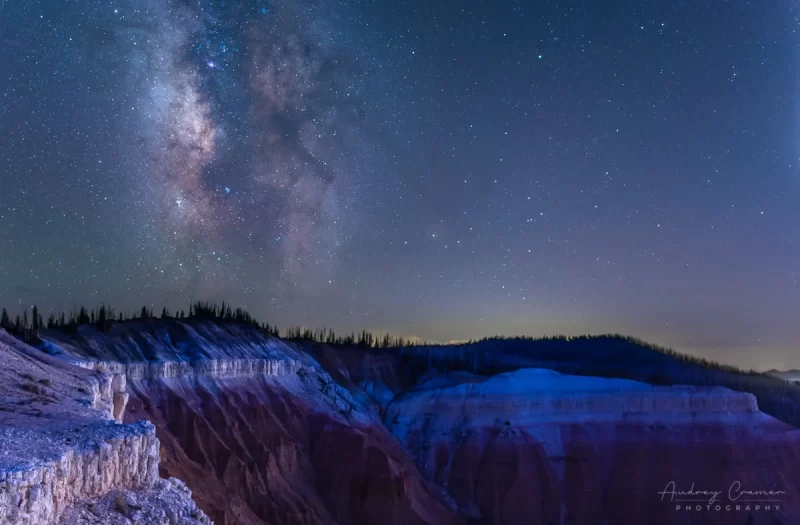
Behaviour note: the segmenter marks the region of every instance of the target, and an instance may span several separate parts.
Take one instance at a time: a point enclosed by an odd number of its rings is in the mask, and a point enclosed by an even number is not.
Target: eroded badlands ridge
[[[800,486],[800,477],[794,467],[800,464],[800,437],[798,431],[759,412],[754,396],[722,388],[658,387],[628,380],[567,376],[548,370],[525,369],[488,378],[463,373],[432,375],[389,405],[385,422],[412,452],[424,475],[447,489],[463,515],[482,519],[487,523],[631,523],[670,524],[675,523],[746,524],[749,512],[724,511],[724,505],[731,504],[725,494],[722,511],[689,514],[675,510],[676,504],[658,495],[671,480],[681,489],[727,490],[734,481],[754,490],[774,489],[788,492],[772,504],[774,512],[752,511],[754,523],[796,523],[799,510],[794,490]]]
[[[516,369],[509,362],[530,366],[531,358],[517,350],[498,359],[484,352],[479,363],[466,352],[437,349],[426,358],[424,349],[401,352],[290,343],[264,335],[251,327],[193,319],[135,321],[116,325],[104,335],[84,326],[75,334],[45,332],[43,349],[59,359],[79,365],[89,377],[107,377],[105,401],[97,401],[109,416],[129,394],[124,421],[151,420],[160,441],[160,475],[183,478],[201,508],[218,523],[267,524],[609,524],[800,524],[796,495],[800,454],[798,430],[760,412],[754,396],[722,388],[675,386],[658,387],[635,381],[558,374],[550,370]],[[722,490],[722,510],[681,511],[658,495],[673,481],[678,489]],[[725,510],[728,487],[736,480],[748,489],[784,491],[770,509]],[[98,513],[113,506],[114,490],[91,505]],[[86,516],[88,505],[71,506],[69,516]],[[152,489],[129,492],[135,501],[164,484],[158,481]],[[146,516],[163,515],[164,506],[151,505]],[[484,374],[447,371],[455,364]],[[486,371],[501,364],[506,373]]]

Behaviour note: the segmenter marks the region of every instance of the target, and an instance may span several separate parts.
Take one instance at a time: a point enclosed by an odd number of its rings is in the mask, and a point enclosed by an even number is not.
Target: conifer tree
[[[33,305],[32,310],[32,323],[31,327],[34,332],[38,332],[39,328],[39,313],[37,305]]]
[[[99,331],[104,332],[108,329],[108,314],[105,305],[101,305],[100,310],[99,308],[97,319],[96,326]]]

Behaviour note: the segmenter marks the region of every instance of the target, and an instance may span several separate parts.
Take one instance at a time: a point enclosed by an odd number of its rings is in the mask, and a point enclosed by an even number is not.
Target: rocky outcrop
[[[122,494],[131,490],[160,492],[158,476],[159,445],[154,426],[146,421],[118,425],[113,418],[122,418],[126,397],[124,375],[112,375],[81,369],[49,356],[22,343],[0,329],[0,360],[5,364],[0,369],[0,524],[17,525],[57,523],[75,504],[101,499],[112,491]]]
[[[62,455],[55,460],[32,465],[27,468],[7,468],[0,472],[0,523],[24,523],[41,524],[57,522],[64,511],[79,499],[102,496],[113,489],[136,489],[153,487],[158,477],[158,443],[153,426],[146,422],[129,425],[91,425],[58,430],[58,436],[51,433],[38,433],[33,439],[64,440],[65,445],[70,445],[74,440],[75,446],[66,446]],[[3,432],[5,439],[21,439],[19,434]],[[31,440],[29,445],[36,446],[36,442]]]
[[[153,487],[148,489],[122,491],[114,489],[101,498],[79,500],[68,509],[62,517],[60,525],[128,525],[132,522],[153,525],[168,525],[175,524],[186,525],[201,524],[205,525],[211,523],[210,519],[199,509],[191,498],[192,493],[183,482],[175,478],[157,480]]]

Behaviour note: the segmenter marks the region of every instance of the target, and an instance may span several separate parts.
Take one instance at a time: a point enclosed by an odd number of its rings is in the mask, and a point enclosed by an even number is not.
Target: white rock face
[[[77,513],[77,519],[63,523],[209,523],[208,518],[196,508],[188,492],[176,481],[166,485],[158,477],[159,445],[154,426],[146,420],[131,424],[120,424],[128,397],[126,374],[78,368],[25,345],[0,329],[0,403],[0,525],[38,525],[58,523],[74,505],[83,505],[87,510],[112,492],[123,497],[131,491],[140,491],[141,509],[172,507],[178,512],[115,514],[92,519]]]
[[[259,374],[278,375],[294,374],[305,365],[299,361],[287,359],[276,360],[266,359],[210,359],[191,362],[183,361],[143,363],[144,362],[131,363],[79,360],[73,363],[84,368],[115,374],[114,377],[121,377],[123,385],[127,380],[156,379],[186,377],[213,377],[218,378],[243,376]]]
[[[497,418],[511,418],[518,425],[560,421],[656,419],[661,420],[707,418],[716,419],[737,418],[741,413],[753,418],[759,415],[755,396],[721,387],[704,387],[678,386],[660,387],[629,380],[565,375],[550,370],[536,369],[524,369],[487,378],[464,373],[436,376],[395,400],[388,408],[386,419],[411,423],[428,413],[447,426],[466,417],[473,425],[494,424]],[[401,425],[394,428],[396,432],[403,432]]]
[[[131,425],[114,425],[113,437],[107,437],[101,441],[80,443],[78,448],[68,448],[59,459],[25,470],[0,471],[0,523],[12,525],[56,523],[66,509],[80,498],[104,495],[112,489],[140,489],[153,487],[158,478],[159,444],[152,424],[144,421]]]

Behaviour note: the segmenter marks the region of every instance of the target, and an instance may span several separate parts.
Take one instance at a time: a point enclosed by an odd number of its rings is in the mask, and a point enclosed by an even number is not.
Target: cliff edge
[[[145,420],[125,425],[120,423],[127,397],[122,377],[73,366],[27,345],[0,330],[0,409],[0,524],[11,525],[57,523],[70,516],[64,523],[209,523],[208,519],[194,504],[188,492],[178,480],[160,480],[158,476],[159,445],[154,426]],[[111,498],[115,504],[104,505]]]

